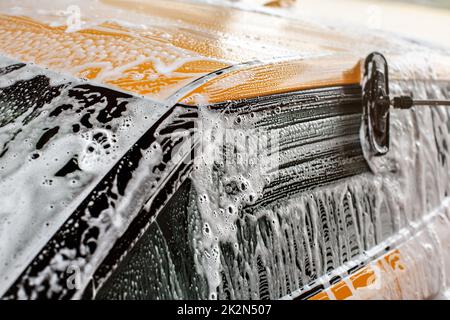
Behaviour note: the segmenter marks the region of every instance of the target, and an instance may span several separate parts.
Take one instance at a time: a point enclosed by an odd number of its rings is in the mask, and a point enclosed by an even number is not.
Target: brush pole
[[[399,109],[408,109],[414,106],[450,106],[450,100],[413,100],[412,97],[408,96],[401,96],[397,97],[394,97],[391,101],[393,107]]]

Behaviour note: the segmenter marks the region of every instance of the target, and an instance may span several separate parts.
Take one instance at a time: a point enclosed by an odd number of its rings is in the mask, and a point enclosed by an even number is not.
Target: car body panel
[[[71,18],[70,12],[64,13],[64,2],[58,4],[60,10],[54,9],[47,3],[42,3],[40,12],[33,11],[33,4],[25,2],[19,11],[10,9],[8,2],[4,2],[0,24],[0,42],[3,54],[20,61],[31,62],[78,77],[85,78],[123,90],[163,101],[191,82],[215,71],[232,66],[237,69],[228,75],[246,86],[245,97],[340,83],[359,83],[359,78],[356,66],[366,53],[375,50],[382,50],[393,58],[400,53],[398,47],[383,37],[372,35],[363,37],[342,32],[331,31],[316,25],[312,26],[298,21],[229,8],[177,2],[173,5],[166,1],[103,1],[90,3],[79,2],[80,7],[87,6],[80,13],[78,31],[76,27],[76,15]],[[212,90],[213,102],[244,97],[244,92],[238,95],[231,93],[231,97],[217,96],[217,90],[206,85],[201,90],[208,99],[208,90]],[[65,32],[67,23],[75,25],[75,32]],[[244,35],[240,28],[244,23],[246,27]],[[267,76],[277,81],[266,82]],[[246,63],[254,63],[255,67],[247,67]],[[281,61],[277,64],[272,61],[274,57]],[[102,12],[101,18],[94,12]],[[437,59],[433,59],[438,63],[445,65]],[[255,90],[247,91],[255,85]],[[254,69],[255,75],[248,72]]]
[[[14,105],[12,109],[2,109],[0,128],[2,143],[0,179],[0,188],[2,195],[0,214],[3,222],[1,232],[0,260],[15,262],[0,264],[1,283],[0,291],[22,271],[18,266],[29,263],[40,249],[70,216],[77,206],[102,179],[115,163],[121,159],[124,155],[160,116],[167,112],[167,106],[150,101],[144,101],[128,94],[101,87],[91,85],[78,79],[65,77],[32,65],[21,64],[0,56],[1,83],[0,96],[1,104],[5,106]]]
[[[97,173],[99,179],[85,190],[64,213],[52,222],[52,230],[39,229],[40,236],[21,243],[21,234],[1,233],[15,243],[4,251],[37,241],[18,261],[15,272],[7,266],[8,277],[0,288],[5,298],[80,298],[86,288],[104,283],[158,217],[177,190],[192,176],[193,191],[215,191],[209,180],[191,162],[184,162],[196,144],[192,144],[173,161],[166,159],[177,146],[185,144],[175,130],[180,127],[195,137],[200,119],[210,119],[220,127],[241,128],[232,121],[240,119],[251,128],[265,126],[281,135],[293,134],[301,143],[299,154],[288,145],[279,181],[260,182],[267,195],[256,210],[258,218],[238,218],[244,234],[253,234],[245,228],[263,228],[253,236],[264,237],[264,233],[282,226],[307,244],[305,266],[288,265],[305,283],[301,284],[266,254],[266,261],[245,246],[240,249],[256,270],[264,263],[273,266],[260,274],[279,270],[272,276],[286,272],[298,288],[274,281],[271,291],[257,297],[345,298],[408,297],[427,298],[437,293],[439,286],[425,273],[448,272],[448,261],[437,261],[448,248],[441,244],[448,237],[446,191],[448,187],[446,149],[448,134],[445,129],[449,115],[443,110],[420,110],[394,115],[394,142],[392,154],[381,160],[365,158],[359,142],[361,60],[369,51],[382,50],[389,59],[395,92],[413,88],[419,97],[445,97],[450,75],[450,59],[443,51],[395,37],[342,32],[295,20],[232,8],[170,1],[107,0],[98,2],[78,1],[81,16],[77,16],[77,6],[69,8],[69,1],[56,4],[44,0],[40,11],[34,10],[33,3],[24,1],[21,7],[12,7],[7,1],[0,6],[0,53],[5,65],[28,63],[25,68],[34,70],[25,77],[10,78],[2,90],[34,75],[51,74],[49,82],[73,86],[93,86],[130,100],[142,100],[142,112],[148,117],[141,129],[133,128],[119,156]],[[336,229],[357,233],[361,240],[345,239],[336,231],[332,256],[337,278],[330,278],[311,230],[322,236],[325,230],[317,215],[324,196],[334,201],[328,210],[336,216]],[[295,218],[279,214],[275,227],[264,227],[265,205],[283,195],[282,190],[289,190],[301,200],[284,202],[286,212],[299,212],[311,228],[295,229]],[[214,292],[218,266],[196,261],[195,268],[207,268],[201,272],[210,287],[194,297],[208,298],[205,292]],[[431,223],[416,232],[424,234],[425,240],[406,236],[395,242],[397,235],[409,234],[412,225],[430,221],[428,213],[441,204],[442,208]],[[82,287],[64,288],[68,265],[81,269],[83,277]],[[292,247],[281,233],[273,236],[279,245],[264,243],[280,260]],[[35,128],[31,149],[19,156],[25,158],[39,143],[40,131],[52,130],[47,126]],[[36,224],[48,222],[26,218],[15,222],[25,232]],[[290,171],[299,168],[306,174],[292,186],[286,177]],[[424,279],[418,286],[401,290],[405,279]],[[168,147],[153,154],[155,162],[145,154],[161,144]],[[245,299],[245,292],[236,289],[229,297]],[[406,184],[419,186],[408,188],[397,197],[394,192]],[[318,274],[302,274],[301,270],[316,267]],[[367,208],[351,204],[353,197],[362,201]],[[222,265],[232,277],[234,270],[223,260]],[[288,119],[285,129],[276,123],[276,119]],[[44,103],[49,112],[64,101],[58,101],[57,105]],[[216,147],[208,135],[204,146]],[[254,284],[250,278],[235,287]],[[118,222],[110,217],[116,213],[124,220]],[[184,297],[172,278],[176,294]],[[418,201],[414,207],[403,196]],[[220,285],[222,299],[228,289]],[[221,153],[213,148],[212,160]],[[260,111],[262,104],[274,106]],[[244,274],[235,273],[234,282]],[[338,250],[345,252],[345,257],[337,255]],[[88,114],[99,112],[95,106]],[[214,131],[207,126],[206,135]],[[427,250],[438,243],[435,251]],[[208,252],[212,247],[199,247]],[[314,257],[316,265],[308,265]],[[319,131],[325,122],[326,130]],[[102,208],[93,208],[97,202]],[[212,276],[206,273],[212,267]]]

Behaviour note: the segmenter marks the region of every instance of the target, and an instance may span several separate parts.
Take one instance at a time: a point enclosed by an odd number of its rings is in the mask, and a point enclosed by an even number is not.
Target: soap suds
[[[0,193],[2,205],[0,209],[0,272],[2,276],[0,283],[0,292],[4,291],[36,253],[69,216],[75,207],[147,129],[151,123],[157,119],[165,107],[149,101],[141,101],[131,96],[103,88],[88,85],[73,79],[62,81],[60,76],[30,65],[10,72],[0,77],[0,104],[2,111],[0,118]],[[0,66],[14,65],[15,61],[0,57]]]
[[[257,145],[239,137],[245,136],[256,137],[276,133],[275,125],[266,131],[255,131],[255,126],[265,121],[256,111],[242,122],[240,113],[222,113],[219,117],[211,111],[203,110],[202,132],[205,148],[193,172],[192,177],[198,198],[198,211],[204,226],[197,239],[197,268],[208,280],[211,298],[251,299],[278,298],[290,295],[297,290],[305,290],[316,282],[330,286],[328,272],[347,271],[347,264],[369,261],[367,253],[374,248],[385,245],[394,236],[405,232],[446,201],[449,189],[449,163],[446,154],[450,136],[448,131],[449,113],[444,107],[426,108],[404,111],[393,110],[391,117],[391,149],[385,157],[367,159],[371,170],[309,191],[287,193],[279,200],[254,207],[247,202],[250,195],[256,203],[265,197],[271,181],[270,172],[282,173],[283,163],[290,158],[295,158],[309,152],[308,148],[322,150],[318,142],[277,154],[278,164],[274,163],[267,148],[257,154]],[[427,298],[447,290],[446,280],[440,275],[448,274],[449,265],[440,261],[446,258],[445,250],[433,250],[445,236],[431,237],[434,231],[425,231],[428,240],[423,240],[420,230],[410,235],[408,244],[399,246],[408,262],[408,275],[402,283],[402,293],[401,298]],[[416,98],[448,98],[448,85],[426,81],[391,81],[392,94],[403,94],[411,90]],[[323,123],[311,121],[306,131],[319,130]],[[292,130],[278,129],[284,139],[293,134]],[[437,226],[443,230],[448,223],[436,221]],[[262,172],[257,171],[267,163],[269,170]],[[335,141],[346,141],[345,135]],[[414,261],[422,264],[418,270]],[[357,138],[359,127],[353,132]],[[303,179],[294,175],[289,179]],[[335,119],[341,123],[345,118]],[[357,292],[355,296],[365,296]]]

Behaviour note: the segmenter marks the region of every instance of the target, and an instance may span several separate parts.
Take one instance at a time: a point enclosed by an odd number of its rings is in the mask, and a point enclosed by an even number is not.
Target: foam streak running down
[[[425,221],[428,213],[441,206],[448,193],[449,177],[447,150],[450,135],[448,130],[449,114],[446,109],[425,109],[394,112],[392,118],[392,151],[383,159],[369,159],[370,171],[359,143],[359,128],[361,121],[360,96],[356,87],[322,89],[218,105],[199,110],[199,135],[201,150],[195,159],[191,176],[133,249],[117,268],[117,272],[100,289],[97,298],[125,298],[150,298],[273,299],[288,297],[306,298],[337,283],[343,288],[340,280],[364,271],[364,266],[383,254],[388,246],[398,248],[409,279],[418,285],[409,287],[406,281],[400,281],[401,291],[394,291],[398,273],[393,271],[382,277],[387,280],[379,285],[382,291],[361,290],[357,292],[358,282],[347,290],[350,294],[329,294],[333,298],[352,297],[426,298],[446,289],[449,270],[448,262],[439,260],[439,252],[445,249],[443,237],[448,224],[445,207],[429,228],[416,227]],[[448,88],[419,82],[415,88],[420,97],[443,97]],[[152,247],[150,264],[142,260],[142,253]],[[412,84],[395,82],[395,91]],[[437,243],[442,250],[428,250],[430,243]],[[384,257],[394,264],[398,253]],[[403,245],[407,238],[413,244]],[[423,265],[420,270],[413,266]]]
[[[345,168],[358,168],[358,145],[344,147],[352,138],[352,123],[359,128],[361,119],[350,114],[326,114],[332,124],[329,128],[319,115],[321,107],[312,107],[311,116],[305,117],[308,103],[297,102],[300,107],[284,106],[269,117],[255,113],[245,113],[254,121],[239,121],[243,114],[238,112],[224,115],[227,123],[240,123],[248,128],[261,126],[270,131],[279,130],[281,138],[279,142],[278,169],[255,173],[253,164],[274,161],[266,154],[260,154],[246,167],[219,165],[225,161],[236,161],[228,153],[220,151],[222,143],[217,142],[217,122],[212,124],[209,142],[209,148],[220,148],[207,154],[216,155],[216,159],[193,173],[193,180],[199,197],[198,206],[201,220],[210,226],[210,232],[199,239],[199,266],[206,276],[213,291],[220,298],[242,299],[253,298],[280,298],[296,290],[305,291],[309,288],[326,287],[359,268],[369,260],[368,252],[377,245],[381,245],[391,237],[407,230],[435,208],[448,196],[449,182],[448,135],[449,111],[444,108],[424,108],[407,111],[394,111],[392,117],[392,150],[385,158],[369,159],[369,164],[374,173],[366,171],[364,166],[350,178],[334,181],[333,177],[337,172],[339,178],[345,177]],[[426,82],[393,82],[394,91],[400,94],[403,88],[413,88],[416,98],[448,98],[448,84],[437,85]],[[448,274],[450,266],[440,262],[439,255],[432,254],[433,266],[426,264],[423,271],[414,273],[417,281],[430,282],[437,273]],[[444,281],[419,295],[405,286],[401,298],[426,298],[446,289]],[[323,164],[324,172],[313,179],[315,189],[308,191],[308,177],[321,169],[313,164],[316,158]],[[295,138],[296,134],[324,136],[322,129],[329,133],[331,139],[326,143],[303,136]],[[227,187],[234,179],[238,187],[242,181],[246,187],[227,193]],[[284,113],[288,126],[277,124]],[[244,200],[253,194],[257,195],[250,204]],[[419,254],[407,258],[423,262]],[[341,146],[330,153],[325,152],[331,146]],[[318,149],[321,153],[316,157],[311,157]],[[318,188],[322,181],[329,185]],[[335,157],[342,157],[333,165]],[[276,198],[277,191],[284,195]],[[242,176],[238,172],[249,173]]]

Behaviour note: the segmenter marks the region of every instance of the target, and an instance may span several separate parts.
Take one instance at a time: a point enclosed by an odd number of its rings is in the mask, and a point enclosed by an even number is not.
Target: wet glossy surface
[[[0,5],[0,52],[21,61],[31,61],[54,70],[68,73],[161,101],[166,99],[191,82],[209,73],[232,65],[253,62],[254,67],[244,67],[242,72],[232,72],[229,77],[225,73],[220,80],[195,91],[188,100],[216,102],[327,85],[359,82],[357,66],[360,59],[372,50],[381,50],[391,58],[400,53],[399,47],[414,48],[419,55],[429,55],[428,51],[422,46],[399,39],[393,42],[374,34],[367,34],[363,37],[324,28],[319,25],[241,10],[196,4],[161,1],[140,1],[106,0],[102,1],[57,2],[45,1],[40,4],[40,10],[33,10],[33,2],[27,1],[12,4],[6,1]],[[228,89],[227,94],[218,92],[218,88]],[[432,59],[433,63],[439,63],[439,59]],[[271,63],[275,57],[279,62]]]
[[[101,180],[110,169],[167,108],[149,101],[142,101],[127,94],[81,82],[72,78],[65,78],[49,71],[0,57],[0,253],[0,291],[4,291],[21,271],[21,266],[28,264],[35,255],[84,198]],[[121,217],[109,217],[112,224],[121,222]]]
[[[397,94],[413,91],[416,98],[448,98],[449,58],[445,52],[398,38],[384,39],[369,32],[365,36],[343,33],[313,25],[245,11],[174,2],[105,0],[97,2],[79,1],[81,24],[67,24],[72,14],[63,12],[70,2],[43,2],[39,11],[30,0],[13,6],[6,1],[0,5],[0,54],[14,58],[0,57],[0,195],[2,199],[0,230],[1,275],[0,292],[8,298],[79,298],[104,286],[97,297],[198,298],[253,298],[310,297],[310,289],[330,288],[321,298],[372,297],[423,298],[447,291],[450,265],[446,258],[448,230],[449,149],[449,111],[442,107],[392,112],[392,149],[386,157],[376,158],[366,151],[365,140],[358,133],[360,122],[358,90],[350,94],[330,85],[356,89],[360,80],[359,59],[374,49],[385,51],[391,66],[392,91]],[[304,91],[298,99],[283,98],[275,104],[265,95],[325,86],[326,95]],[[366,279],[381,268],[389,275],[379,291],[357,291],[374,283]],[[69,267],[81,274],[80,287],[68,287]],[[179,100],[192,105],[172,106]],[[200,140],[201,153],[193,152]],[[385,255],[387,246],[397,247]],[[262,137],[263,146],[253,141]],[[75,77],[93,80],[89,84]]]

